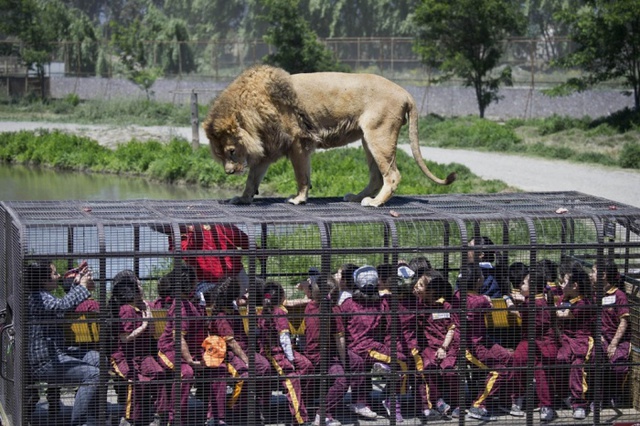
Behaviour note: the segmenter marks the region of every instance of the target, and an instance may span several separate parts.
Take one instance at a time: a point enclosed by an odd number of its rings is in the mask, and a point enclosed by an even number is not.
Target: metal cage
[[[331,373],[333,322],[348,323],[347,315],[330,307],[335,273],[343,265],[395,265],[423,256],[458,291],[458,303],[447,312],[458,315],[459,350],[454,371],[459,396],[447,402],[450,407],[459,407],[462,414],[452,420],[462,425],[477,422],[464,412],[475,404],[490,374],[518,375],[522,388],[514,392],[511,383],[485,401],[492,420],[506,424],[540,424],[536,386],[537,370],[558,379],[553,392],[554,424],[574,424],[575,410],[561,406],[564,399],[572,394],[560,378],[581,367],[587,416],[580,424],[625,424],[640,421],[640,324],[638,287],[640,272],[640,209],[576,192],[397,196],[382,208],[365,208],[333,198],[311,199],[305,206],[290,206],[281,199],[260,199],[250,206],[235,206],[215,200],[169,201],[165,200],[0,202],[0,301],[2,328],[0,335],[0,404],[2,425],[70,424],[76,391],[92,384],[96,390],[91,420],[100,425],[166,421],[166,416],[153,401],[143,407],[149,416],[133,420],[125,409],[139,376],[118,377],[110,355],[122,320],[109,313],[116,274],[128,268],[140,279],[146,301],[157,300],[161,281],[181,259],[197,268],[199,259],[215,258],[230,262],[240,259],[246,276],[247,306],[243,316],[249,361],[241,403],[231,408],[239,378],[228,372],[208,380],[186,379],[178,373],[186,360],[176,355],[173,370],[157,378],[157,387],[171,393],[175,384],[187,383],[190,395],[186,406],[176,397],[168,397],[173,424],[205,424],[208,420],[247,425],[338,421],[344,424],[356,424],[359,417],[353,410],[353,384],[328,416],[327,395],[337,376]],[[522,363],[479,367],[468,360],[471,309],[467,304],[472,289],[458,287],[459,276],[474,258],[490,253],[505,296],[518,291],[519,283],[509,283],[508,266],[518,262],[530,266],[530,280],[535,274],[533,266],[545,258],[559,265],[576,261],[586,271],[597,267],[589,311],[593,318],[590,341],[601,342],[605,292],[602,272],[609,261],[615,262],[622,278],[618,286],[628,297],[628,327],[623,338],[631,342],[628,358],[619,365],[627,373],[614,379],[604,345],[594,344],[585,365],[537,364],[535,344],[531,344]],[[271,318],[264,311],[262,285],[274,281],[280,283],[285,291],[292,349],[305,353],[304,310],[310,299],[295,285],[309,278],[310,267],[317,275],[320,327],[319,341],[320,358],[307,373],[283,373],[272,358],[272,375],[257,371],[256,360],[266,331],[259,332],[261,321]],[[397,424],[393,407],[387,417],[385,407],[398,403],[406,424],[422,424],[427,406],[419,389],[442,372],[422,370],[410,362],[413,355],[389,350],[387,362],[360,373],[346,365],[341,377],[349,383],[362,374],[369,407],[380,415],[365,424]],[[53,263],[61,273],[87,260],[96,286],[91,295],[100,307],[99,312],[69,312],[43,320],[30,314],[31,283],[25,283],[26,269],[34,262]],[[66,350],[95,350],[100,354],[94,382],[45,381],[34,378],[38,371],[30,362],[30,330],[43,325],[64,329]],[[534,321],[523,322],[520,314],[538,315],[542,309],[555,318],[562,309],[562,297],[542,308],[527,307],[517,313],[502,297],[494,298],[491,309],[482,310],[488,340],[509,350],[541,333]],[[405,331],[401,293],[412,295],[401,281],[391,280],[387,312],[374,314],[385,320],[387,335],[377,335],[391,347],[402,342]],[[184,244],[188,232],[219,227],[237,230],[245,239],[240,250],[231,244],[214,250]],[[166,332],[166,327],[180,328],[195,318],[158,308],[146,322],[155,340]],[[210,381],[225,383],[226,418],[211,408]],[[307,408],[304,416],[292,409],[290,380],[300,380],[299,396]],[[522,397],[517,417],[497,410],[502,406],[512,407],[515,393]],[[433,422],[450,422],[452,418],[437,413],[437,401],[432,401]],[[414,317],[436,314],[428,308],[412,306]],[[181,303],[191,296],[171,290],[173,303]],[[181,354],[183,341],[174,338],[174,353]],[[192,305],[211,302],[197,293]],[[469,244],[486,236],[494,244]],[[416,321],[412,332],[429,335]],[[60,299],[66,294],[59,287],[51,292]],[[202,325],[214,320],[214,316],[204,316]]]

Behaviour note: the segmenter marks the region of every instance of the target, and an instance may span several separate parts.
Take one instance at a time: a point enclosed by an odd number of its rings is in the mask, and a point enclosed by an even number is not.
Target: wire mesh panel
[[[577,192],[394,197],[386,207],[371,209],[333,199],[313,199],[305,206],[291,206],[278,199],[262,199],[250,206],[235,206],[212,200],[174,201],[126,201],[0,202],[0,320],[0,412],[2,424],[13,425],[134,425],[383,424],[471,424],[488,421],[500,424],[632,424],[640,421],[640,296],[640,210]]]

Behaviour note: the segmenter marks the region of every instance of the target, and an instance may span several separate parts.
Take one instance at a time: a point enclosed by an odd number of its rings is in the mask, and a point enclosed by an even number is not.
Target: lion
[[[396,165],[396,150],[400,128],[409,121],[409,133],[413,157],[425,175],[438,184],[448,185],[456,179],[455,173],[449,174],[446,179],[441,179],[432,174],[424,162],[418,142],[418,114],[414,98],[403,88],[387,79],[377,75],[327,72],[291,74],[277,67],[259,65],[247,69],[214,99],[203,126],[211,147],[213,157],[222,163],[227,174],[243,173],[249,167],[245,188],[241,196],[228,200],[234,204],[250,204],[258,193],[259,186],[270,165],[285,155],[292,162],[298,192],[286,200],[293,205],[306,204],[311,186],[311,155],[314,150],[341,147],[361,139],[369,169],[369,184],[357,194],[345,194],[344,201],[359,202],[364,206],[381,206],[391,198],[398,187],[401,177]]]

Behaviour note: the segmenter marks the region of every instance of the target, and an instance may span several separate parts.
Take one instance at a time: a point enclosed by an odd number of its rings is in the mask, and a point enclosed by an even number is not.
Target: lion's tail
[[[418,129],[418,113],[415,102],[411,99],[407,106],[407,111],[409,118],[409,135],[411,148],[414,159],[425,175],[436,183],[443,185],[448,185],[455,181],[456,177],[457,177],[455,172],[450,173],[444,180],[436,176],[430,171],[425,162],[422,155],[419,144]]]

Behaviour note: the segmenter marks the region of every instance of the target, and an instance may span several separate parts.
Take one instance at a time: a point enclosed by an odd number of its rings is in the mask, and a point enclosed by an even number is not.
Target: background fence
[[[209,80],[227,80],[246,67],[260,62],[264,56],[273,52],[273,48],[262,40],[231,40],[182,42],[150,40],[143,42],[147,67],[157,67],[162,69],[164,78],[200,77]],[[349,66],[355,71],[374,72],[396,81],[425,84],[437,70],[429,70],[422,63],[418,55],[413,51],[414,39],[409,37],[392,37],[372,38],[334,38],[321,40],[333,52],[335,59]],[[551,67],[551,61],[571,48],[570,42],[563,38],[544,40],[515,38],[507,41],[502,66],[509,65],[514,69],[514,81],[517,86],[536,86],[554,84],[564,81],[568,72]],[[108,42],[58,42],[51,57],[48,71],[50,76],[85,77],[100,76],[108,78],[116,76],[122,71],[118,64],[118,53]],[[26,71],[25,65],[20,63],[17,55],[0,56],[0,75],[23,75]],[[18,53],[22,47],[19,43],[2,41],[0,51]],[[454,79],[452,84],[459,83]]]
[[[486,111],[486,117],[497,119],[545,117],[553,114],[576,117],[601,117],[627,107],[633,107],[633,99],[614,84],[560,98],[549,98],[541,90],[562,82],[579,72],[558,69],[551,66],[551,60],[570,48],[569,42],[564,39],[548,41],[525,39],[512,39],[508,43],[502,66],[510,65],[513,69],[514,86],[500,88],[500,102],[491,104]],[[148,41],[148,66],[164,69],[162,75],[151,87],[149,92],[154,100],[185,104],[190,102],[191,92],[197,92],[200,104],[207,104],[234,78],[245,68],[258,62],[271,51],[269,45],[261,41],[224,40],[215,42],[191,42],[185,43]],[[461,81],[456,79],[436,84],[431,83],[437,72],[426,68],[412,49],[413,38],[346,38],[323,40],[338,59],[351,67],[354,71],[380,74],[402,85],[413,95],[419,106],[421,115],[461,116],[479,114],[474,90],[463,86]],[[54,98],[63,98],[71,94],[76,95],[81,99],[127,99],[144,98],[149,94],[124,77],[124,71],[119,64],[116,53],[107,43],[84,44],[60,43],[51,58],[51,62],[47,67],[47,91]],[[15,56],[0,57],[0,96],[19,97],[31,91],[38,93],[41,87]],[[5,46],[5,51],[20,51],[20,44]],[[175,59],[166,63],[167,54]]]

